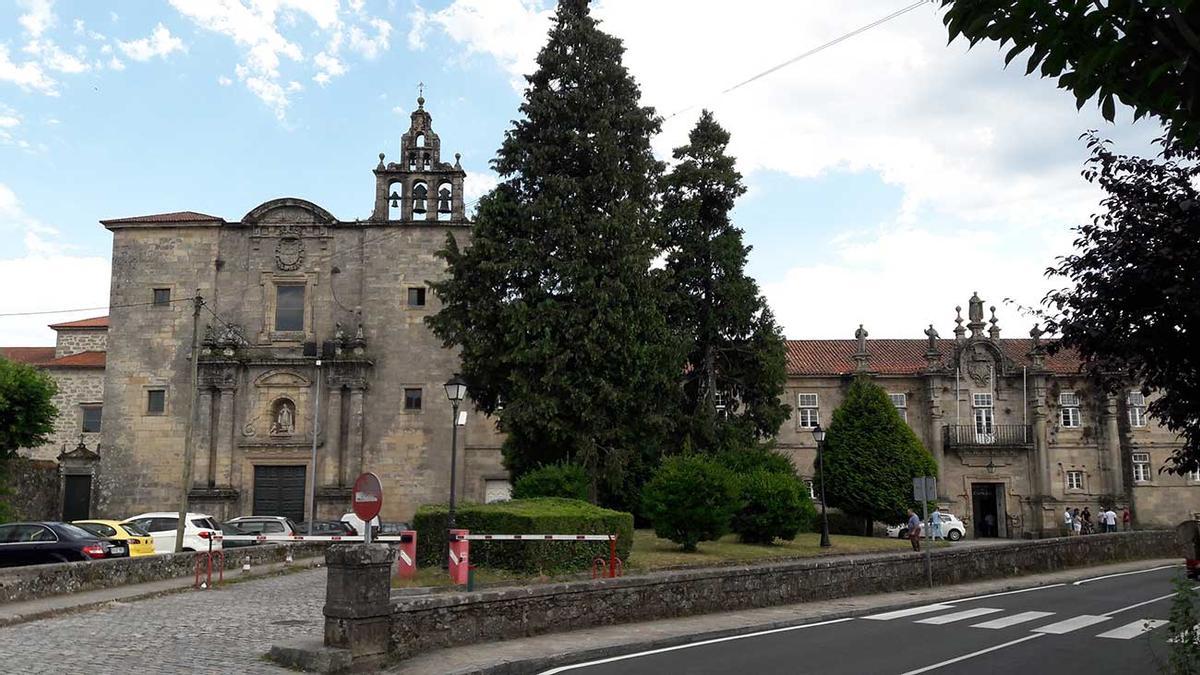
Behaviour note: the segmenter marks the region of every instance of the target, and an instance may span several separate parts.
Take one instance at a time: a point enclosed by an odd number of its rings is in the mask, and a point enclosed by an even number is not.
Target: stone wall
[[[76,447],[80,440],[82,429],[82,404],[103,402],[104,368],[67,368],[57,367],[46,371],[51,375],[58,387],[58,393],[51,399],[59,414],[54,423],[54,428],[47,443],[36,448],[21,451],[23,455],[40,460],[53,460],[64,450],[68,451]],[[83,442],[93,451],[97,449],[100,438],[100,433],[83,433]]]
[[[12,509],[12,520],[55,520],[61,516],[60,489],[60,480],[57,462],[47,460],[35,460],[19,457],[12,461],[9,467],[9,485],[12,492],[7,499]]]
[[[627,577],[465,593],[450,593],[392,599],[391,656],[404,658],[435,649],[605,625],[653,620],[704,613],[738,610],[916,588],[925,585],[924,556],[902,553],[865,557],[807,560],[763,565],[661,572]],[[934,583],[944,585],[1137,559],[1181,557],[1173,530],[1157,530],[1011,543],[1004,546],[945,548],[932,553]]]
[[[0,570],[0,603],[31,600],[69,593],[81,592],[190,576],[194,574],[195,559],[200,553],[184,552],[129,558],[27,566]],[[252,566],[283,562],[290,547],[295,559],[323,556],[328,544],[315,543],[269,544],[231,549],[225,555],[225,570],[239,569],[245,557],[249,555]]]
[[[89,351],[107,351],[107,328],[97,329],[58,329],[57,334],[55,358],[60,358],[82,352]]]

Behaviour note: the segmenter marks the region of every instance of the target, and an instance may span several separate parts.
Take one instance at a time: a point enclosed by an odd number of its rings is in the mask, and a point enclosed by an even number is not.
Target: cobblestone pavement
[[[115,602],[102,608],[0,628],[0,672],[23,674],[75,672],[202,673],[289,673],[261,658],[274,642],[321,635],[323,623],[321,609],[324,602],[326,570],[322,568],[243,582],[208,591],[190,591],[126,603]]]

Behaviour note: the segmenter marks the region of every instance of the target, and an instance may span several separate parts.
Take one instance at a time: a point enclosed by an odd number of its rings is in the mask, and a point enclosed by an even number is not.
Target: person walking
[[[1073,515],[1070,507],[1069,506],[1065,508],[1063,522],[1066,536],[1071,536],[1073,533]]]
[[[1081,534],[1082,532],[1083,521],[1079,509],[1075,508],[1072,512],[1072,524],[1073,534],[1077,536]]]
[[[908,521],[908,537],[912,546],[914,551],[920,551],[921,521],[912,508],[908,509],[909,516]]]
[[[1117,516],[1112,507],[1108,507],[1102,514],[1105,526],[1105,532],[1112,533],[1117,532]]]
[[[1092,515],[1090,511],[1090,507],[1084,507],[1082,514],[1082,534],[1091,534],[1095,531],[1092,519]]]
[[[1129,531],[1131,528],[1131,513],[1128,507],[1124,507],[1122,515],[1122,523],[1124,531]]]

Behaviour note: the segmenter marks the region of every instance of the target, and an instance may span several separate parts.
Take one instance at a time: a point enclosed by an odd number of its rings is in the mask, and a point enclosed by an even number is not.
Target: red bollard
[[[417,531],[405,530],[400,533],[401,540],[399,544],[397,553],[395,577],[401,579],[412,579],[416,572]]]
[[[464,537],[469,534],[469,530],[461,529],[454,529],[449,531],[450,538],[449,547],[449,572],[451,583],[456,584],[464,584],[468,583],[469,567],[469,541],[465,539],[459,539],[460,536]]]

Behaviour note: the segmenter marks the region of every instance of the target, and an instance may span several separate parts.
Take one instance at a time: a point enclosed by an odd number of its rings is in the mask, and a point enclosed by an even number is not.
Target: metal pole
[[[198,395],[198,351],[199,347],[198,326],[199,315],[204,302],[198,288],[193,300],[192,334],[190,360],[190,401],[185,426],[184,452],[178,518],[174,551],[182,552],[186,516],[188,509],[188,495],[192,481],[192,465],[194,460],[193,431]]]
[[[933,587],[931,563],[932,525],[929,517],[928,504],[928,485],[927,481],[922,481],[925,483],[923,491],[925,499],[922,500],[924,518],[926,522],[926,539],[925,564],[927,575],[928,583],[931,589]]]
[[[823,451],[824,441],[817,444],[819,474],[821,494],[822,520],[822,525],[820,543],[820,547],[830,547],[831,545],[828,526],[826,506],[825,487],[823,475]]]
[[[320,419],[320,409],[322,378],[321,360],[315,360],[316,375],[316,383],[313,420],[313,435],[311,453],[311,479],[312,483],[311,498],[309,513],[308,535],[313,535],[314,522],[316,518],[317,487],[318,483],[317,468],[317,443]]]
[[[454,529],[456,525],[456,518],[455,514],[456,502],[456,466],[457,444],[457,423],[459,403],[456,400],[453,404],[452,433],[452,443],[449,504],[448,521],[448,529]]]

